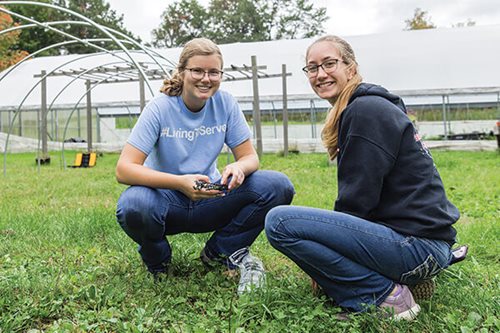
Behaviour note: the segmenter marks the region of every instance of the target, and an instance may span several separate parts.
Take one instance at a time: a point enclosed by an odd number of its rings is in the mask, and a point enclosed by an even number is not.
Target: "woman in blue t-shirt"
[[[308,207],[285,206],[272,209],[266,217],[266,233],[271,244],[294,261],[341,307],[350,311],[359,312],[375,307],[389,310],[394,318],[412,320],[420,310],[408,286],[430,279],[449,265],[452,258],[451,246],[455,241],[456,232],[452,225],[459,219],[459,213],[456,207],[448,201],[442,182],[428,150],[420,140],[401,99],[379,86],[362,82],[353,50],[346,41],[335,36],[325,36],[314,42],[307,50],[304,70],[312,88],[319,97],[326,100],[332,105],[325,122],[322,137],[331,159],[337,158],[338,193],[334,211]]]
[[[230,94],[219,90],[223,74],[223,60],[219,47],[208,39],[200,38],[188,42],[181,52],[178,65],[171,78],[164,81],[160,95],[152,99],[143,110],[124,147],[117,164],[116,175],[118,182],[131,186],[123,192],[118,202],[117,219],[121,227],[139,246],[139,252],[149,271],[157,277],[166,272],[172,255],[167,236],[185,232],[195,233],[214,232],[201,252],[201,260],[207,266],[221,264],[230,269],[240,269],[240,293],[263,283],[264,274],[261,261],[250,254],[248,249],[263,229],[265,215],[274,206],[291,204],[294,193],[293,185],[284,174],[273,171],[258,171],[259,160],[251,141],[251,133],[237,102]],[[220,174],[215,163],[225,143],[231,149],[235,162],[228,164]]]

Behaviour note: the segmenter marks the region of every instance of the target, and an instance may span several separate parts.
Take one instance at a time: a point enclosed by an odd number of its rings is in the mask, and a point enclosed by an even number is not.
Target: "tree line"
[[[40,2],[55,5],[69,9],[78,13],[90,19],[99,24],[116,30],[135,39],[139,39],[123,26],[123,15],[117,14],[115,10],[111,9],[109,4],[102,0],[37,0]],[[22,29],[17,36],[17,40],[15,44],[11,45],[11,49],[16,51],[20,50],[32,53],[47,46],[67,40],[68,38],[57,33],[57,32],[42,27]],[[41,6],[14,4],[14,5],[3,6],[10,11],[39,22],[70,21],[82,21],[68,13]],[[61,24],[52,26],[80,39],[101,38],[105,37],[101,32],[91,27],[84,25]],[[90,47],[80,43],[67,46],[65,51],[69,53],[85,53],[96,52],[95,48]],[[22,25],[31,23],[28,20],[12,15],[13,22],[12,25]],[[41,55],[54,55],[59,53],[59,50],[51,49]],[[0,35],[1,40],[3,35]]]
[[[178,47],[195,37],[207,37],[219,44],[314,37],[325,33],[325,24],[328,19],[325,7],[316,7],[312,0],[210,0],[205,8],[196,0],[177,0],[167,6],[161,15],[162,23],[152,31],[152,47]],[[7,68],[26,56],[47,46],[69,39],[47,28],[39,27],[20,30],[0,35],[0,70]],[[84,16],[99,24],[120,32],[141,43],[142,40],[124,27],[123,15],[119,14],[104,0],[37,0],[45,3],[67,8]],[[67,13],[46,7],[18,4],[5,6],[8,10],[40,22],[67,21],[81,21]],[[73,24],[62,24],[53,26],[80,39],[104,38],[102,32],[90,26]],[[412,18],[405,21],[407,30],[435,28],[427,12],[417,8]],[[15,26],[29,23],[28,21],[16,16],[0,12],[0,31]],[[82,43],[77,43],[65,46],[63,52],[72,54],[96,52],[96,49]],[[50,49],[40,55],[56,55],[63,49]],[[470,19],[466,22],[457,24],[456,27],[475,25]],[[118,49],[117,45],[106,43],[106,49]]]
[[[293,38],[305,38],[325,33],[324,24],[327,20],[326,8],[315,8],[311,0],[211,0],[206,9],[196,0],[179,0],[168,5],[162,15],[162,24],[152,31],[152,45],[160,47],[179,47],[192,38],[204,36],[220,44],[241,41],[258,41]],[[99,24],[111,28],[137,40],[142,40],[126,29],[123,23],[123,15],[119,15],[105,0],[38,0],[41,2],[64,7],[81,14]],[[11,34],[11,40],[15,35],[17,42],[10,46],[16,50],[21,50],[31,53],[44,47],[68,39],[56,32],[41,27],[36,29],[23,29],[21,33]],[[29,18],[42,22],[80,20],[70,14],[47,7],[16,4],[5,6],[8,10]],[[67,25],[65,26],[54,26],[80,39],[99,38],[105,37],[99,30],[83,25]],[[69,53],[81,53],[96,52],[93,48],[80,44],[66,47]],[[29,23],[21,17],[4,18],[3,26],[25,24]],[[45,55],[55,55],[58,50],[50,50]],[[1,17],[10,17],[4,13]]]
[[[211,39],[218,44],[238,42],[265,41],[272,40],[306,38],[324,34],[325,30],[324,25],[328,18],[325,7],[316,8],[310,0],[211,0],[206,9],[196,0],[181,0],[170,4],[162,14],[162,22],[159,28],[153,30],[153,45],[157,47],[173,47],[182,45],[190,39],[203,36]]]

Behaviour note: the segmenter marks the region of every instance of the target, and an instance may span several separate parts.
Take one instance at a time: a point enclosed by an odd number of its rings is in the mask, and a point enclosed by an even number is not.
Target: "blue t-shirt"
[[[145,165],[152,169],[177,175],[190,174],[200,174],[207,175],[211,181],[218,181],[221,176],[217,168],[217,158],[225,144],[231,149],[239,145],[251,137],[250,130],[242,112],[235,98],[228,93],[220,90],[208,99],[203,109],[198,112],[191,112],[186,106],[181,96],[170,96],[163,94],[157,96],[150,101],[142,112],[129,137],[127,142],[147,155]]]

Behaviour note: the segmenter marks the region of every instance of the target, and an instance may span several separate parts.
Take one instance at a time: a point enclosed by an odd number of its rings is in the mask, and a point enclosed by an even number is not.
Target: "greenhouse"
[[[50,141],[59,142],[91,136],[95,142],[111,145],[115,150],[121,147],[141,110],[150,98],[157,94],[163,80],[173,70],[181,49],[145,49],[127,52],[118,51],[81,55],[65,55],[46,57],[34,57],[0,73],[0,132],[27,138],[37,139],[41,124],[40,109],[45,108],[47,133]],[[490,133],[500,113],[500,76],[500,64],[497,60],[500,49],[500,25],[485,26],[407,31],[343,37],[349,41],[355,50],[362,75],[365,81],[379,84],[402,97],[421,127],[420,132],[427,138],[446,137],[453,134],[469,132]],[[314,39],[299,39],[221,45],[224,61],[225,80],[221,87],[236,96],[250,124],[254,125],[255,103],[257,99],[263,123],[263,138],[280,140],[283,136],[282,115],[284,97],[291,124],[288,133],[290,140],[298,139],[317,141],[328,104],[314,95],[301,69],[304,65],[305,51]]]

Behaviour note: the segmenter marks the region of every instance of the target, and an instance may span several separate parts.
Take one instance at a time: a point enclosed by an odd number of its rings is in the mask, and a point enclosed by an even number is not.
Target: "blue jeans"
[[[257,171],[247,177],[241,186],[222,197],[193,201],[177,190],[158,189],[142,186],[131,186],[122,193],[118,201],[116,216],[118,222],[128,236],[134,240],[139,246],[139,252],[149,271],[153,273],[165,270],[165,266],[170,260],[172,253],[166,236],[187,232],[192,233],[202,233],[215,231],[206,244],[211,253],[229,256],[238,249],[251,245],[263,229],[265,216],[268,211],[275,206],[290,204],[293,198],[294,190],[292,183],[284,174],[273,171]]]
[[[365,311],[370,305],[378,305],[383,302],[394,287],[395,282],[403,284],[414,284],[434,276],[449,265],[451,258],[451,247],[448,242],[402,235],[385,226],[340,212],[307,207],[281,206],[272,209],[266,217],[265,230],[271,245],[291,259],[323,288],[321,289],[341,307],[357,312]]]

